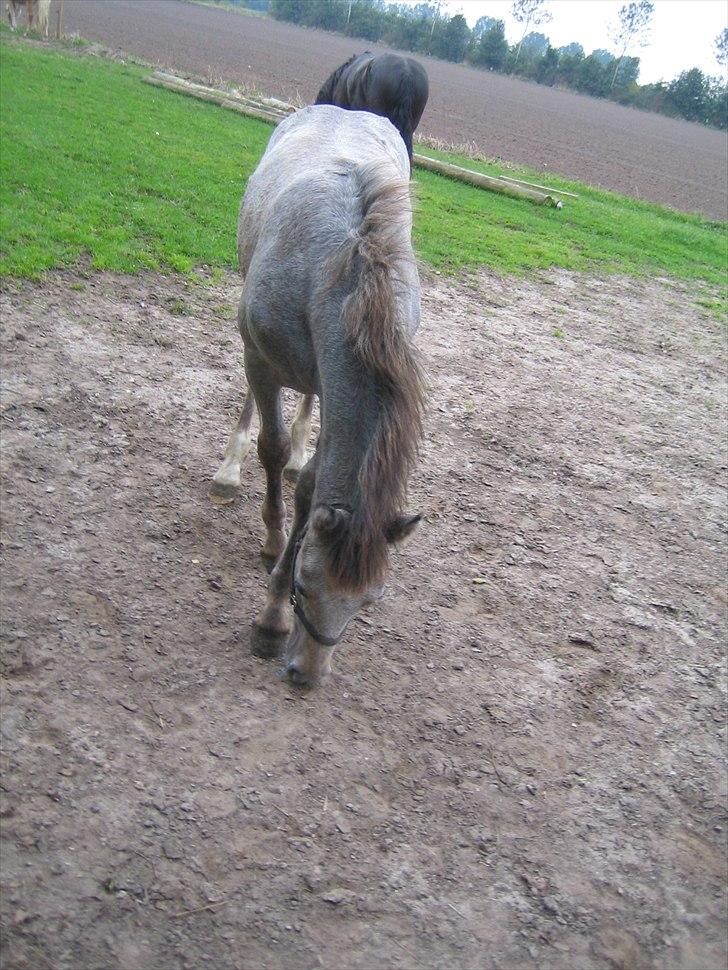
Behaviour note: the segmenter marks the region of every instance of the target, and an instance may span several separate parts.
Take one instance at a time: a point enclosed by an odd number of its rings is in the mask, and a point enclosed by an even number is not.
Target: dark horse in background
[[[316,104],[330,104],[346,109],[367,111],[388,118],[400,133],[406,146],[411,166],[413,154],[413,134],[420,120],[428,99],[429,87],[427,74],[419,63],[411,58],[389,53],[378,55],[366,51],[353,57],[334,71],[322,87],[316,99]]]

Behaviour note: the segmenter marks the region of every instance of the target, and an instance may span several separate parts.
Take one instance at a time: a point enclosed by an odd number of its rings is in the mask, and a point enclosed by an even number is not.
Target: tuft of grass
[[[236,216],[245,184],[270,138],[271,126],[177,94],[140,83],[144,70],[137,66],[6,42],[2,31],[0,138],[0,275],[30,276],[89,257],[93,268],[133,272],[144,268],[177,270],[191,275],[195,267],[205,267],[206,279],[217,280],[225,267],[235,267]],[[475,271],[484,264],[501,273],[521,274],[552,267],[631,275],[653,274],[706,282],[725,292],[728,247],[726,225],[547,175],[524,172],[526,177],[580,194],[558,211],[491,193],[415,169],[417,195],[414,241],[420,258],[442,272]],[[513,172],[513,168],[429,149],[429,154],[492,173]],[[709,309],[717,314],[725,303],[712,292]]]
[[[170,312],[174,315],[183,316],[190,315],[191,311],[190,306],[185,301],[178,298],[174,298],[168,301],[168,305]]]
[[[220,304],[214,307],[212,311],[215,315],[222,317],[232,317],[234,312],[234,308],[231,304],[223,303],[225,304]]]

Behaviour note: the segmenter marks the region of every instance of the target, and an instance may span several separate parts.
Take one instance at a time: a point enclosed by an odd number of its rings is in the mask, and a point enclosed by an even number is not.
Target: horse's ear
[[[311,515],[310,524],[313,529],[319,533],[330,534],[337,532],[345,528],[352,514],[348,511],[339,507],[335,507],[322,504],[316,507]]]
[[[409,539],[416,530],[422,519],[422,514],[415,514],[413,515],[401,516],[394,521],[386,530],[385,534],[388,543],[398,545]]]

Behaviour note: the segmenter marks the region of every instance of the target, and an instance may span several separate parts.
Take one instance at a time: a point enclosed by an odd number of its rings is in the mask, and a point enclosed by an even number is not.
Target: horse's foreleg
[[[255,410],[255,402],[252,392],[248,390],[244,405],[237,423],[228,440],[224,460],[214,477],[210,492],[211,498],[218,504],[227,504],[233,501],[240,487],[241,465],[251,446],[251,425]]]
[[[297,540],[308,519],[315,480],[314,458],[301,471],[296,488],[294,519],[290,536],[286,548],[278,560],[271,574],[268,586],[266,604],[260,616],[253,624],[253,634],[251,648],[256,655],[267,657],[279,656],[283,651],[291,630],[290,605],[291,575]]]
[[[288,480],[295,481],[306,463],[306,450],[310,434],[312,419],[312,414],[315,397],[314,395],[304,395],[299,403],[291,428],[291,455],[283,473]]]

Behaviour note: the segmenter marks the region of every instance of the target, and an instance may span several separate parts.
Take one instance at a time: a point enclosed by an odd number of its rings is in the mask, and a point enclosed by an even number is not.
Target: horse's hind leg
[[[304,395],[299,403],[291,428],[291,455],[284,469],[284,476],[291,481],[296,480],[307,461],[306,450],[310,434],[315,395]]]
[[[245,360],[248,381],[260,413],[260,429],[258,435],[258,454],[266,474],[266,494],[263,506],[262,515],[267,530],[266,539],[261,554],[266,567],[270,573],[286,544],[285,521],[286,513],[282,489],[282,472],[290,456],[290,437],[284,424],[281,403],[281,389],[266,365],[255,352],[249,352],[246,347]]]
[[[252,392],[248,390],[242,411],[235,427],[228,440],[224,460],[214,477],[210,492],[212,500],[217,504],[228,504],[233,501],[240,487],[241,465],[251,446],[251,425],[255,410],[255,401]]]

